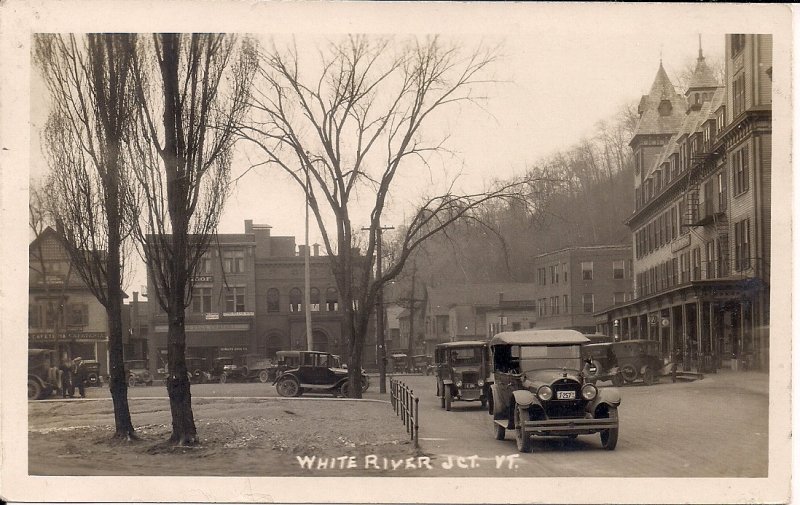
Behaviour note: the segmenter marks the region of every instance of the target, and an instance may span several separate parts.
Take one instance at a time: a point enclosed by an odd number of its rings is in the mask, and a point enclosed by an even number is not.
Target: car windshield
[[[481,359],[479,348],[460,348],[451,350],[450,355],[450,360],[453,365],[466,365],[479,364]]]
[[[573,370],[580,370],[581,366],[581,359],[580,346],[576,345],[561,345],[559,346],[520,346],[519,350],[520,366],[521,371],[526,372],[545,369],[561,369],[565,368]]]

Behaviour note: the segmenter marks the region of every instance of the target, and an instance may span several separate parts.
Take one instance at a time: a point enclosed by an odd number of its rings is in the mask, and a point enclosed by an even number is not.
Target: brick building
[[[200,266],[195,282],[192,301],[186,312],[187,356],[202,357],[212,360],[217,357],[250,354],[273,357],[278,350],[307,349],[304,298],[304,246],[296,246],[294,236],[271,236],[271,226],[254,224],[246,219],[244,234],[220,234],[216,236]],[[310,261],[311,284],[310,303],[313,349],[340,354],[345,354],[346,344],[343,333],[343,319],[336,286],[327,257],[319,255],[318,246],[314,246]],[[163,366],[166,359],[166,343],[167,333],[166,314],[157,306],[151,278],[148,289],[151,318],[149,351],[151,367]],[[374,335],[364,351],[364,363],[375,362]]]
[[[58,350],[60,356],[66,355],[70,359],[77,357],[99,361],[101,373],[108,374],[108,322],[106,310],[89,289],[73,266],[68,253],[54,229],[47,227],[29,246],[29,297],[28,342],[29,348],[41,348]]]
[[[727,365],[736,368],[743,364],[765,367],[769,359],[769,301],[772,36],[735,34],[725,36],[725,80],[720,84],[706,64],[700,48],[694,73],[684,96],[678,94],[661,65],[648,95],[643,96],[639,106],[639,119],[631,144],[635,160],[635,210],[627,222],[633,233],[635,289],[633,301],[597,314],[598,329],[609,334],[614,331],[622,338],[646,338],[660,341],[663,356],[672,356],[688,368],[707,369]]]
[[[564,328],[573,329],[587,333],[593,333],[595,329],[594,313],[616,304],[621,304],[633,298],[632,265],[631,259],[632,250],[630,245],[601,245],[572,247],[536,256],[533,261],[536,274],[535,282],[536,290],[537,328],[547,329]]]

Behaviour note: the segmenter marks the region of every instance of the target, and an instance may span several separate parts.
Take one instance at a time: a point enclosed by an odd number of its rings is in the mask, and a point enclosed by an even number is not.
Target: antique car
[[[412,367],[412,372],[417,373],[422,373],[428,376],[433,369],[431,365],[433,360],[431,356],[423,355],[415,355],[411,357]]]
[[[626,340],[611,344],[618,363],[620,372],[625,383],[631,383],[641,379],[646,385],[652,385],[662,375],[668,373],[664,371],[664,364],[660,357],[659,342],[652,340]]]
[[[391,371],[394,373],[404,373],[408,372],[408,356],[403,353],[394,353],[390,355]]]
[[[468,401],[480,401],[481,407],[486,407],[490,391],[491,382],[487,343],[483,341],[457,341],[435,345],[434,356],[436,366],[435,373],[437,381],[437,394],[441,399],[441,407],[450,412],[452,400]]]
[[[300,362],[300,354],[302,351],[285,350],[276,352],[275,361],[267,368],[268,380],[273,381],[285,370],[299,366]]]
[[[208,369],[207,359],[202,357],[186,357],[185,361],[188,375],[191,382],[201,384],[210,380],[212,375]]]
[[[590,343],[582,347],[582,359],[591,361],[594,366],[587,379],[594,383],[601,381],[611,381],[614,386],[619,387],[625,383],[619,367],[613,343]]]
[[[28,400],[36,400],[48,397],[51,393],[59,388],[58,379],[58,356],[56,351],[45,349],[28,349]]]
[[[84,378],[86,386],[93,387],[98,387],[102,386],[103,380],[100,371],[100,363],[96,360],[82,360],[79,366],[80,368],[79,373]]]
[[[214,359],[211,371],[211,376],[210,380],[216,380],[220,383],[226,383],[231,381],[242,380],[244,371],[238,361],[228,355]]]
[[[299,396],[306,392],[333,394],[335,396],[347,396],[349,388],[348,373],[347,369],[337,367],[337,362],[330,353],[311,351],[299,351],[300,366],[284,370],[275,380],[274,384],[279,395],[286,397],[294,397]]]
[[[148,368],[146,360],[130,360],[124,362],[127,373],[128,381],[128,386],[131,387],[141,384],[148,386],[152,385],[154,379]]]
[[[521,452],[531,452],[533,448],[532,436],[559,436],[573,438],[579,435],[600,433],[602,447],[612,451],[617,445],[619,430],[618,408],[622,400],[616,388],[599,388],[584,378],[581,347],[590,341],[580,333],[573,330],[524,330],[498,333],[490,341],[494,376],[489,411],[493,418],[495,439],[504,440],[506,430],[514,430],[517,448]]]
[[[369,377],[366,372],[365,368],[362,368],[361,385],[362,393],[367,391],[370,385]],[[339,355],[332,355],[333,363],[333,367],[339,368],[348,369],[348,364],[344,363]]]

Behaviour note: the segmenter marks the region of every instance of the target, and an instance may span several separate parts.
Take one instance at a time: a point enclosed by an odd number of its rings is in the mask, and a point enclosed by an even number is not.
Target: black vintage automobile
[[[125,369],[127,372],[129,388],[139,385],[151,386],[153,384],[154,378],[149,369],[147,360],[129,360],[124,362]]]
[[[186,357],[185,361],[190,382],[201,384],[210,380],[211,376],[211,372],[210,372],[207,359],[202,357]]]
[[[450,412],[452,400],[468,401],[480,401],[481,407],[486,407],[488,400],[492,381],[490,377],[490,369],[488,361],[488,349],[486,341],[456,341],[436,345],[434,352],[435,366],[435,373],[437,381],[437,394],[441,399],[441,407]]]
[[[103,382],[100,370],[100,363],[96,360],[82,360],[79,366],[79,376],[83,377],[85,381],[85,385],[91,387],[101,387]]]
[[[658,381],[659,377],[667,373],[664,369],[664,364],[660,357],[659,341],[637,339],[617,342],[611,344],[618,363],[620,373],[625,383],[631,383],[640,379],[649,386]]]
[[[299,351],[299,366],[285,370],[279,374],[274,383],[279,395],[286,397],[294,397],[299,396],[306,392],[333,394],[335,396],[347,396],[349,389],[348,372],[346,368],[342,368],[338,357],[329,353],[312,351]],[[362,371],[362,392],[364,389],[364,383],[366,378]]]
[[[496,334],[490,341],[494,379],[489,411],[493,418],[495,439],[504,440],[506,430],[514,430],[518,451],[532,452],[532,436],[564,436],[573,438],[579,435],[600,433],[602,447],[612,451],[617,445],[619,430],[618,408],[622,400],[616,388],[599,388],[584,378],[581,347],[590,341],[578,332],[571,330],[526,330]]]
[[[624,381],[614,349],[614,343],[593,343],[582,346],[582,356],[584,360],[590,360],[594,366],[589,377],[592,382],[603,381],[611,381],[614,386],[619,387],[623,385]]]
[[[58,355],[56,351],[47,349],[28,349],[28,400],[36,400],[48,397],[53,391],[57,390],[60,386],[58,382]]]

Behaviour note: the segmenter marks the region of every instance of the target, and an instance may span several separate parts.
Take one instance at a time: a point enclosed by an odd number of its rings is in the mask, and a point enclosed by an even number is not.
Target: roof
[[[502,345],[525,345],[529,344],[538,345],[553,345],[584,344],[591,341],[578,331],[563,329],[555,330],[527,330],[497,333],[489,342],[489,346]]]
[[[467,347],[486,346],[488,342],[480,340],[470,340],[468,341],[461,341],[447,342],[435,345],[436,348],[460,348]]]
[[[427,287],[428,303],[431,315],[447,315],[451,307],[459,305],[484,306],[497,306],[500,302],[500,293],[502,293],[504,302],[536,299],[536,288],[534,283],[486,283],[482,284],[456,284],[437,287]]]
[[[700,48],[696,66],[686,93],[688,94],[692,89],[717,88],[719,85],[710,67],[706,64],[705,59],[702,54],[702,48]]]
[[[681,124],[687,107],[685,99],[677,93],[661,63],[649,93],[643,96],[640,103],[640,116],[635,129],[633,137],[641,135],[654,135],[669,134],[677,131]],[[670,101],[672,108],[671,113],[667,115],[661,115],[658,110],[660,103],[664,100]]]

